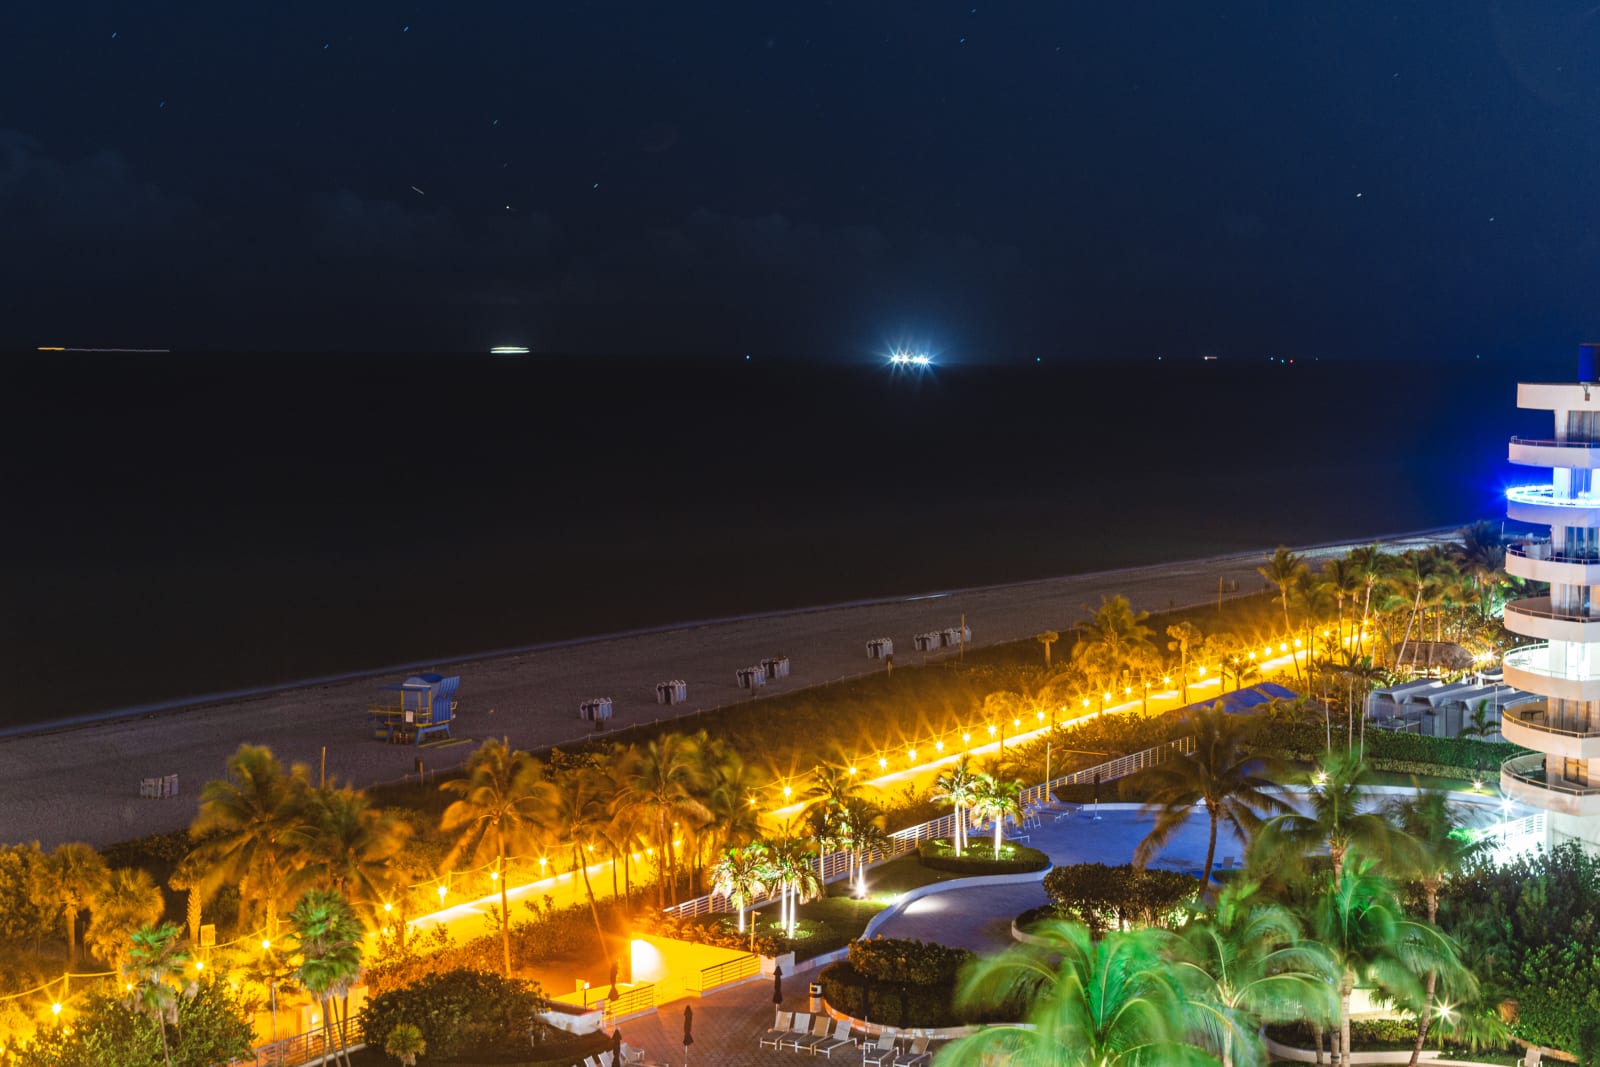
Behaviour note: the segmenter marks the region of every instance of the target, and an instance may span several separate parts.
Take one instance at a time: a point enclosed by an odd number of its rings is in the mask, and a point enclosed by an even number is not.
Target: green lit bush
[[[849,963],[856,972],[872,980],[889,983],[906,983],[930,985],[953,981],[960,969],[975,959],[975,954],[967,950],[914,939],[875,938],[853,941],[849,947]]]
[[[1056,867],[1045,876],[1044,888],[1054,907],[1054,915],[1035,913],[1029,919],[1063,918],[1085,923],[1095,935],[1127,925],[1169,927],[1180,925],[1198,899],[1201,884],[1197,878],[1180,872],[1145,869],[1131,865],[1113,866],[1094,863]]]
[[[525,1052],[548,1037],[552,1029],[538,1017],[544,1003],[538,985],[487,971],[462,969],[427,975],[411,985],[385,992],[369,1000],[358,1015],[358,1028],[368,1043],[381,1047],[386,1036],[402,1023],[418,1027],[427,1045],[429,1059],[443,1059],[468,1054],[480,1055],[501,1052]]]

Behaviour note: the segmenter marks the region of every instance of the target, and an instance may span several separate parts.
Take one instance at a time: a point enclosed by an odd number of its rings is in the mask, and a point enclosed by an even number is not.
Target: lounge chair
[[[1539,1067],[1542,1057],[1542,1048],[1530,1047],[1526,1052],[1524,1059],[1522,1060],[1521,1067]]]
[[[793,1021],[793,1013],[778,1011],[775,1015],[774,1026],[759,1038],[758,1048],[771,1047],[775,1050],[779,1048],[779,1042],[790,1033]]]
[[[830,1025],[830,1018],[824,1014],[817,1014],[814,1018],[809,1032],[803,1033],[796,1032],[780,1040],[780,1050],[784,1048],[792,1048],[797,1052],[810,1052],[815,1044],[828,1036]]]
[[[863,1045],[863,1067],[894,1067],[898,1054],[895,1044],[895,1036],[892,1031],[884,1030],[879,1035],[876,1043],[871,1046]]]
[[[929,1048],[931,1038],[920,1036],[913,1040],[903,1059],[897,1059],[897,1064],[906,1067],[923,1067],[933,1058]]]
[[[832,1051],[848,1047],[854,1048],[855,1043],[850,1034],[851,1022],[847,1019],[839,1021],[835,1027],[831,1036],[811,1046],[810,1051],[814,1054],[818,1054],[831,1058]]]

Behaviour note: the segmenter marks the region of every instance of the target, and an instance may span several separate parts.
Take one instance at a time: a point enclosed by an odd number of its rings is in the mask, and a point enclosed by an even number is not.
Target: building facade
[[[1549,481],[1507,490],[1507,518],[1549,529],[1549,534],[1508,546],[1505,567],[1512,576],[1549,584],[1549,594],[1508,602],[1503,620],[1509,630],[1538,642],[1508,652],[1503,659],[1505,683],[1542,696],[1544,700],[1505,709],[1501,732],[1507,740],[1536,752],[1509,760],[1500,769],[1503,794],[1548,812],[1548,836],[1551,844],[1573,839],[1600,851],[1600,594],[1600,425],[1600,395],[1595,344],[1581,347],[1578,381],[1570,383],[1523,383],[1518,385],[1518,407],[1552,412],[1554,428],[1548,439],[1512,438],[1508,449],[1511,463],[1552,471]]]

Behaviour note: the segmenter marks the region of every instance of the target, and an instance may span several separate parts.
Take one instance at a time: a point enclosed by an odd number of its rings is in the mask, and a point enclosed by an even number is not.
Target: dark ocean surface
[[[665,358],[205,354],[148,356],[23,353],[7,359],[3,440],[7,495],[0,556],[0,729],[231,689],[700,618],[975,585],[1440,526],[1501,514],[1507,436],[1548,434],[1549,415],[1515,409],[1515,381],[1570,379],[1571,356],[1510,361],[1070,364],[941,366],[919,374],[879,366]]]

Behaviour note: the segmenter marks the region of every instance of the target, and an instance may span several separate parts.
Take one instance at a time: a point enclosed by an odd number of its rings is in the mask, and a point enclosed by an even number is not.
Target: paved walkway
[[[644,1049],[648,1060],[677,1067],[743,1067],[796,1067],[800,1054],[758,1048],[759,1037],[773,1024],[772,980],[764,978],[715,992],[706,998],[687,998],[658,1007],[657,1013],[622,1022],[619,1028],[627,1045]],[[793,979],[785,979],[784,1011],[806,1011],[807,986],[814,974],[803,974]],[[684,1006],[692,1006],[694,1044],[686,1050],[682,1043]],[[857,1057],[846,1056],[839,1062],[852,1063]]]

